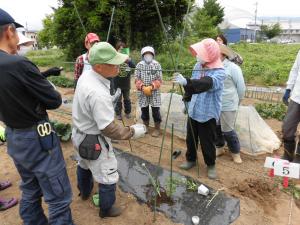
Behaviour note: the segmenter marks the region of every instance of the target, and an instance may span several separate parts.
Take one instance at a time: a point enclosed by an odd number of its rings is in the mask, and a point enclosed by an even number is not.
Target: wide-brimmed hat
[[[25,46],[29,46],[34,44],[34,40],[33,42],[32,40],[28,38],[20,32],[18,32],[19,39],[18,46],[25,45]]]
[[[230,59],[234,58],[235,54],[234,54],[233,50],[232,50],[227,46],[223,44],[219,44],[221,53],[222,54],[228,57],[228,59]]]
[[[119,65],[123,63],[128,59],[128,55],[117,52],[115,48],[113,46],[106,42],[99,42],[95,44],[94,44],[90,50],[89,53],[89,61],[91,65],[100,64],[104,64]]]
[[[190,51],[193,56],[198,56],[207,63],[204,65],[211,69],[216,68],[223,68],[223,65],[220,58],[220,48],[218,43],[214,40],[210,38],[206,38],[208,39],[203,39],[202,41],[197,43],[190,46]]]

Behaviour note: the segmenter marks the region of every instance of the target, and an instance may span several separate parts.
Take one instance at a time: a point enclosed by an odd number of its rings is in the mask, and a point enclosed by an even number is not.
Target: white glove
[[[145,134],[147,130],[145,125],[143,124],[135,124],[131,126],[130,127],[134,129],[134,136],[133,134],[132,139],[137,139],[145,136]]]
[[[184,78],[182,74],[178,73],[174,73],[173,76],[174,76],[173,81],[173,83],[182,85],[183,86],[187,85],[187,81],[186,78]]]
[[[115,93],[112,97],[113,106],[115,107],[121,95],[121,89],[119,88],[118,87]]]

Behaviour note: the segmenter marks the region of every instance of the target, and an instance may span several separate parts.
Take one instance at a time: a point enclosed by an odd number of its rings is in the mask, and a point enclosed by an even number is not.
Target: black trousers
[[[155,123],[160,123],[162,121],[160,111],[160,107],[151,107],[152,109],[152,113],[153,119]],[[149,106],[145,107],[142,107],[141,109],[142,113],[141,117],[143,121],[149,121],[150,119],[149,110]]]
[[[216,139],[215,143],[216,147],[224,147],[225,145],[225,138],[223,133],[221,129],[221,125],[217,125],[216,128]]]
[[[190,120],[190,124],[188,120],[187,127],[187,133],[186,142],[187,148],[186,157],[187,161],[196,162],[198,144],[200,139],[200,143],[205,163],[208,166],[215,165],[216,155],[215,141],[216,139],[216,121],[215,119],[211,119],[207,122],[201,123],[191,118],[189,118]],[[196,147],[193,138],[192,129],[194,134],[196,145]]]
[[[121,94],[120,98],[119,98],[115,108],[115,111],[116,115],[121,115],[122,109],[122,99],[123,97],[124,109],[125,114],[130,114],[131,112],[131,106],[130,93],[130,89],[121,89]]]

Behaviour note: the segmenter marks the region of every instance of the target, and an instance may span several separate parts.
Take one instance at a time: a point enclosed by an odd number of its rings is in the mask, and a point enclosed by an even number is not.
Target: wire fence
[[[260,100],[273,103],[280,103],[282,100],[284,89],[280,87],[261,87],[251,86],[247,86],[245,94],[245,97],[248,98]]]

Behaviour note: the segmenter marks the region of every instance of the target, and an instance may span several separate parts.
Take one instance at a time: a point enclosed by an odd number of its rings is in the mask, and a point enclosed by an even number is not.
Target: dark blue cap
[[[12,24],[12,23],[17,27],[15,28],[24,27],[18,23],[15,22],[15,21],[7,12],[0,8],[0,26],[6,25],[8,24]]]

